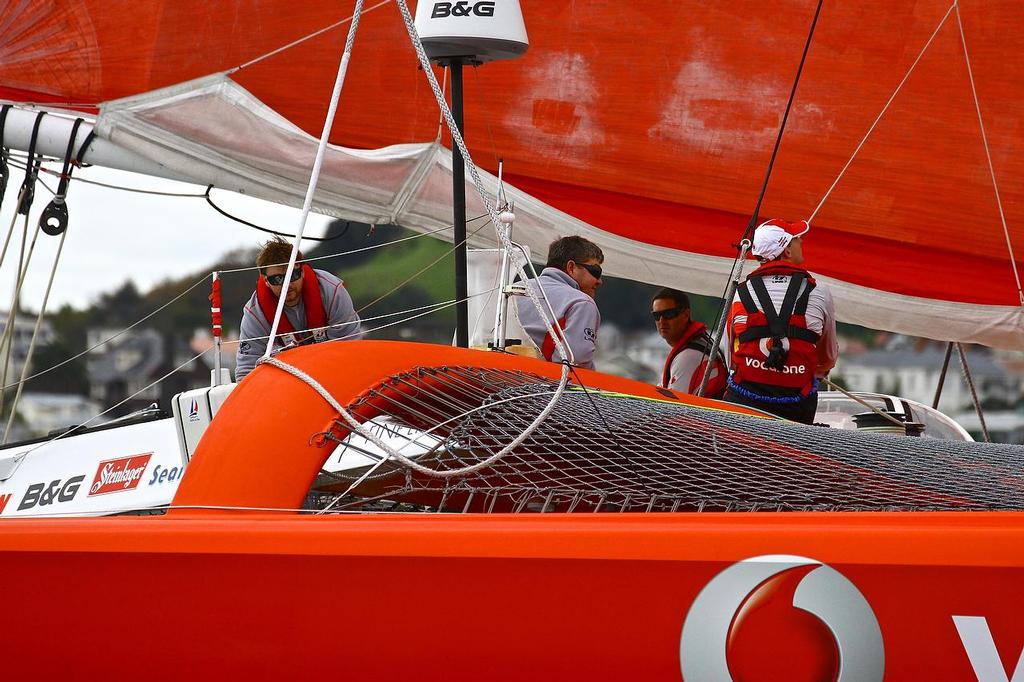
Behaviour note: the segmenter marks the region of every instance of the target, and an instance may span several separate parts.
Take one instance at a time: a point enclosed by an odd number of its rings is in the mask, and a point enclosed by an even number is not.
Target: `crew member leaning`
[[[702,382],[711,353],[712,337],[703,323],[692,319],[689,297],[684,293],[674,289],[666,288],[659,291],[651,301],[651,313],[658,331],[671,348],[665,362],[659,387],[671,389],[690,394],[696,394]],[[725,390],[727,375],[726,365],[722,351],[716,348],[707,386],[703,395],[710,398],[721,398]]]
[[[285,288],[285,303],[274,347],[274,353],[286,346],[357,337],[361,334],[360,320],[342,280],[328,272],[297,262],[286,290],[284,280],[292,246],[280,238],[276,237],[264,244],[256,259],[260,273],[255,292],[244,307],[240,328],[240,338],[236,361],[236,380],[241,381],[255,366],[258,359],[264,354],[279,298]]]
[[[833,298],[828,287],[816,281],[808,271],[799,266],[804,260],[802,250],[803,237],[810,231],[807,221],[792,223],[780,220],[769,220],[755,228],[751,253],[762,263],[738,288],[730,310],[728,325],[733,373],[729,377],[725,399],[731,402],[751,406],[793,421],[811,424],[816,411],[818,382],[834,367],[838,355]]]
[[[600,314],[594,298],[597,289],[602,283],[603,253],[597,245],[580,236],[567,236],[550,243],[546,266],[538,277],[526,283],[543,301],[545,296],[564,335],[563,340],[571,352],[574,365],[593,369]],[[548,331],[546,324],[530,298],[523,296],[516,300],[519,321],[546,360],[560,363],[563,359],[556,350],[555,340]]]

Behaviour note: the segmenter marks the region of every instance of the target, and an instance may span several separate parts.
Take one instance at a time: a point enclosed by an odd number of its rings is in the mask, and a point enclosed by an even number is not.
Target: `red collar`
[[[677,343],[673,345],[666,359],[663,371],[662,386],[667,387],[671,376],[671,365],[675,357],[681,352],[686,349],[687,345],[696,337],[705,331],[706,327],[704,323],[696,321],[691,319],[681,338]]]
[[[307,328],[313,329],[326,326],[326,314],[320,290],[318,278],[312,268],[307,264],[302,264],[303,275],[302,296],[305,311]],[[256,287],[257,299],[260,308],[267,321],[272,324],[275,315],[278,302],[278,297],[274,295],[264,277],[259,276]],[[282,315],[279,325],[278,333],[294,333],[295,329],[286,316]]]

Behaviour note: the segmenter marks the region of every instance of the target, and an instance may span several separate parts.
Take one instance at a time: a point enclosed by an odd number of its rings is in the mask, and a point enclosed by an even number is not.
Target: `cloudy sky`
[[[73,182],[68,194],[69,228],[46,310],[52,311],[67,303],[80,308],[94,302],[100,294],[112,291],[129,279],[143,291],[164,280],[192,274],[210,266],[220,256],[233,249],[255,247],[269,236],[221,216],[202,199],[155,196]],[[214,199],[224,209],[256,224],[293,234],[297,229],[301,211],[224,191],[214,192]],[[41,303],[60,239],[40,233],[23,288],[22,305],[35,311]],[[74,177],[110,184],[164,192],[203,194],[203,187],[102,168],[76,169]],[[14,288],[24,217],[20,217],[0,272],[0,311],[9,309]],[[0,211],[0,248],[7,237],[23,175],[14,167]],[[53,197],[47,190],[38,187],[29,223],[29,243],[35,230],[38,216]],[[322,236],[329,219],[312,213],[305,234],[317,237]],[[47,185],[56,188],[53,177],[42,174]]]

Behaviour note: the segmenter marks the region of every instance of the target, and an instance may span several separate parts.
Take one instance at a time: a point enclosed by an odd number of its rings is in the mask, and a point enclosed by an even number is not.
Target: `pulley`
[[[66,197],[71,177],[74,167],[74,149],[78,131],[83,119],[79,118],[75,120],[69,140],[60,181],[57,192],[52,200],[43,211],[39,219],[39,228],[48,235],[57,236],[61,234],[68,228],[69,214],[66,202]]]
[[[39,227],[46,234],[52,236],[57,236],[63,233],[67,229],[69,217],[67,206],[63,200],[58,203],[56,196],[47,206],[43,211],[39,219]]]

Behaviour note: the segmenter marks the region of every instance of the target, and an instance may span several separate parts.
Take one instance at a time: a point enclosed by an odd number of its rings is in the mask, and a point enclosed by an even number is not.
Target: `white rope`
[[[540,424],[544,421],[556,405],[558,398],[564,390],[564,384],[555,390],[553,398],[524,431],[499,452],[476,464],[456,469],[440,471],[426,467],[403,455],[389,444],[380,439],[372,430],[368,429],[353,416],[320,384],[312,377],[295,367],[272,357],[264,357],[259,362],[274,366],[306,383],[324,399],[332,408],[338,412],[351,429],[378,447],[391,458],[412,469],[425,475],[437,478],[449,478],[467,475],[488,467],[502,458],[525,441]]]
[[[424,431],[420,432],[413,438],[403,436],[407,441],[395,450],[400,452],[410,446],[419,443],[419,439],[425,436],[438,437],[433,435],[434,431],[442,428],[448,424],[465,418],[479,411],[496,407],[496,406],[524,399],[551,395],[553,391],[544,391],[535,393],[511,397],[478,406],[437,424]],[[356,488],[391,458],[381,456],[376,463],[345,490],[337,495],[333,501],[316,514],[323,514],[329,511],[343,498]],[[440,440],[426,452],[418,456],[422,458],[436,451],[444,443]],[[372,457],[377,455],[361,449],[359,453],[366,457]]]
[[[443,114],[439,109],[439,116],[436,135],[435,139],[435,143],[440,144],[445,123]],[[441,86],[442,95],[446,97],[450,66],[445,66],[443,69],[443,78]]]
[[[15,396],[10,408],[10,413],[6,428],[3,435],[2,443],[6,444],[9,438],[18,406],[26,380],[26,376],[29,370],[39,332],[44,316],[64,244],[67,234],[66,228],[61,235],[40,309],[38,314],[22,369]]]
[[[455,122],[443,93],[438,83],[420,39],[406,0],[394,0],[399,8],[424,73],[427,78],[449,130],[454,145],[457,146],[464,160],[474,186],[485,208],[490,216],[499,240],[505,249],[510,252],[515,248],[511,241],[501,228],[502,222],[495,206],[483,188],[478,169]],[[526,286],[526,292],[545,324],[546,329],[554,340],[556,348],[562,357],[574,362],[571,349],[563,343],[562,334],[556,333],[541,303],[540,299],[532,287]],[[518,269],[524,280],[529,277],[521,264]],[[568,368],[565,368],[564,377],[568,381]]]
[[[874,121],[859,143],[851,156],[824,195],[810,216],[807,220],[811,224],[824,204],[860,151],[894,100],[913,72],[958,3],[954,1],[921,50],[905,75],[891,95]]]
[[[353,21],[357,22],[360,14],[364,15],[389,3],[392,0],[384,0],[361,11],[357,10],[353,15],[332,24],[300,38],[274,50],[264,54],[226,72],[230,74],[246,68],[310,40],[345,24]]]
[[[313,166],[304,201],[297,231],[294,240],[284,280],[285,283],[290,282],[295,265],[300,244],[311,208],[329,138],[347,71],[363,5],[363,0],[356,0],[355,9],[350,25],[343,54],[341,59]],[[269,357],[272,350],[274,338],[278,330],[286,299],[283,288],[278,300],[265,357]]]
[[[0,373],[0,385],[6,385],[11,358],[13,354],[15,338],[15,330],[20,299],[21,285],[24,279],[24,273],[27,268],[27,264],[25,260],[25,249],[28,238],[28,224],[29,216],[26,212],[23,223],[22,238],[19,243],[20,247],[12,297],[3,338],[0,342],[0,352],[3,356],[3,367]],[[5,403],[6,393],[0,390],[0,412],[1,414]],[[18,214],[17,210],[21,205],[21,201],[15,209],[15,218]]]
[[[477,166],[474,162],[438,83],[417,31],[406,0],[395,0],[403,17],[406,28],[415,49],[419,61],[447,125],[454,145],[458,147],[477,193],[491,220],[498,238],[508,253],[513,253],[516,247],[502,228],[503,223],[495,205],[484,190]],[[497,460],[532,434],[552,411],[568,385],[571,365],[575,360],[571,348],[565,343],[560,324],[557,333],[551,323],[557,324],[553,317],[549,318],[545,312],[540,298],[531,286],[526,285],[526,292],[554,342],[556,350],[565,361],[562,366],[558,387],[551,400],[538,416],[514,442],[488,461]],[[528,278],[524,265],[516,261],[517,270],[524,279]]]
[[[18,213],[17,209],[22,203],[24,195],[24,187],[19,193],[15,208],[4,244],[2,251],[0,251],[0,267],[2,267],[4,261],[16,226],[19,213]]]
[[[954,2],[960,37],[971,88],[974,103],[993,188],[1003,230],[1018,291],[1020,303],[1024,307],[1024,294],[1008,227],[1001,199],[999,187],[995,172],[985,127],[970,60],[958,2]]]

